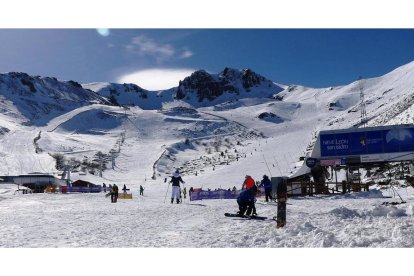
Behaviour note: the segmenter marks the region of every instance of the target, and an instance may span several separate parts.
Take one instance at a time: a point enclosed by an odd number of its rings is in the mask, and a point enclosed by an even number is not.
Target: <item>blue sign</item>
[[[95,187],[69,187],[67,188],[67,192],[87,193],[98,193],[102,192],[102,188],[101,186],[97,186]]]
[[[393,127],[389,129],[382,129],[368,128],[363,131],[357,131],[346,133],[337,133],[321,134],[320,137],[321,157],[344,156],[351,156],[386,153],[393,153],[414,151],[414,127],[407,128]]]
[[[208,199],[237,199],[237,198],[242,191],[242,190],[231,191],[227,190],[219,189],[218,190],[212,191],[207,191],[203,190],[196,192],[191,192],[190,195],[190,201]],[[264,192],[264,188],[260,187],[257,192],[256,196],[260,196],[265,193]]]
[[[305,162],[307,167],[312,168],[317,164],[318,160],[319,159],[313,158],[307,158]]]

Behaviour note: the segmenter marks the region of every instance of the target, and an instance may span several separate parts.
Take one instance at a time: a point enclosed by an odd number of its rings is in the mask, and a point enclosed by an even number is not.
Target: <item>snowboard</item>
[[[224,215],[227,217],[236,217],[248,219],[259,220],[266,220],[267,218],[268,217],[260,216],[249,216],[245,215],[241,216],[239,214],[231,213],[225,213]]]

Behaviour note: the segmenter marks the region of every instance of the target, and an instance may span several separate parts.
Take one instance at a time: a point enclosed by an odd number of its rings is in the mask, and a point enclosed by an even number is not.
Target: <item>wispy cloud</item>
[[[190,75],[195,71],[194,69],[182,68],[184,69],[162,68],[156,68],[154,69],[147,69],[129,73],[119,77],[117,81],[120,83],[134,83],[145,89],[152,90],[160,90],[167,89],[178,86],[179,81]]]
[[[184,50],[181,55],[180,58],[189,58],[193,56],[194,54],[192,51],[188,50]]]
[[[186,58],[193,56],[193,52],[187,49],[181,50],[180,51],[176,49],[170,44],[163,44],[156,41],[155,40],[144,35],[140,35],[132,38],[131,42],[125,47],[129,52],[137,54],[143,56],[150,56],[156,59],[157,62],[160,63],[175,58],[181,59]]]

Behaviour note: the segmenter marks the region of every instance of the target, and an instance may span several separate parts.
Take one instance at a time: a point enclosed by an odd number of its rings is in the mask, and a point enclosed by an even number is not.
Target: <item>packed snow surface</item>
[[[3,238],[0,243],[1,247],[142,247],[234,248],[257,247],[263,248],[301,247],[413,247],[414,243],[413,222],[413,207],[414,192],[412,188],[399,189],[399,192],[408,203],[396,205],[384,205],[383,202],[399,202],[394,198],[384,198],[382,194],[391,194],[390,190],[355,193],[349,195],[304,197],[290,198],[287,206],[287,227],[277,230],[274,220],[259,221],[224,217],[223,213],[237,211],[237,203],[233,200],[214,200],[192,201],[185,199],[183,204],[171,204],[169,195],[164,203],[166,184],[152,183],[147,185],[144,196],[138,196],[138,191],[133,189],[133,200],[119,199],[117,203],[111,203],[104,193],[90,194],[14,194],[17,186],[4,184],[0,186],[0,210],[3,223],[0,227],[0,233]],[[271,218],[276,215],[276,206],[259,198],[256,206],[259,214]]]

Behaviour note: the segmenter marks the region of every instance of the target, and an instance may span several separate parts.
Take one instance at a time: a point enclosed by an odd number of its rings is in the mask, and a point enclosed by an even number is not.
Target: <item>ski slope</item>
[[[181,168],[187,191],[190,187],[208,189],[241,187],[245,175],[249,174],[258,182],[264,174],[271,176],[284,176],[292,174],[303,165],[298,159],[309,154],[309,148],[318,130],[351,127],[359,122],[359,83],[353,83],[346,86],[321,89],[291,86],[279,93],[283,101],[270,97],[258,97],[230,98],[215,105],[194,107],[190,103],[149,96],[144,108],[137,106],[121,107],[102,104],[81,105],[51,117],[38,118],[43,123],[36,126],[24,124],[24,116],[13,118],[18,111],[4,102],[6,112],[1,114],[0,157],[4,165],[0,167],[1,176],[35,172],[59,174],[50,154],[59,153],[77,160],[93,160],[98,152],[116,152],[114,169],[109,162],[101,177],[95,172],[71,173],[72,180],[83,179],[98,184],[116,183],[121,188],[125,183],[133,195],[133,200],[121,200],[114,205],[102,194],[15,194],[17,187],[12,184],[0,184],[0,248],[291,248],[413,248],[413,204],[414,190],[410,187],[397,190],[407,203],[393,206],[384,206],[383,202],[398,201],[391,190],[374,189],[370,192],[331,197],[317,196],[290,199],[287,211],[288,223],[286,228],[276,230],[274,221],[249,221],[225,218],[223,213],[237,211],[236,200],[208,200],[191,202],[187,200],[179,205],[170,203],[171,187],[163,181],[177,168]],[[369,103],[366,109],[371,122],[384,124],[413,123],[413,110],[409,101],[401,101],[411,96],[413,64],[408,64],[382,77],[363,81]],[[271,218],[276,215],[276,206],[265,204],[259,197],[257,206],[258,214]],[[276,114],[278,120],[263,120],[258,117],[265,112]],[[144,196],[139,196],[139,185],[145,186]],[[94,84],[89,86],[101,89],[109,84]],[[231,160],[237,153],[240,158]]]
[[[383,198],[392,194],[387,190],[378,190],[331,197],[321,196],[289,199],[287,209],[288,224],[285,228],[276,230],[274,220],[256,221],[224,217],[224,212],[233,212],[237,210],[237,203],[233,200],[208,200],[191,202],[187,199],[181,204],[170,204],[169,193],[164,203],[167,185],[163,183],[151,183],[146,184],[144,196],[139,196],[137,188],[132,188],[133,200],[120,199],[114,205],[102,194],[34,194],[30,195],[14,194],[18,186],[2,185],[0,195],[0,208],[3,221],[8,222],[0,227],[2,238],[1,247],[12,248],[52,248],[56,247],[127,248],[167,248],[276,248],[291,247],[295,248],[350,247],[398,248],[414,246],[413,219],[413,205],[414,193],[412,188],[402,189],[398,191],[408,203],[394,206],[381,205],[385,202],[397,202],[397,199]],[[256,207],[259,214],[271,218],[276,215],[276,206],[264,202],[263,198],[259,198]]]

